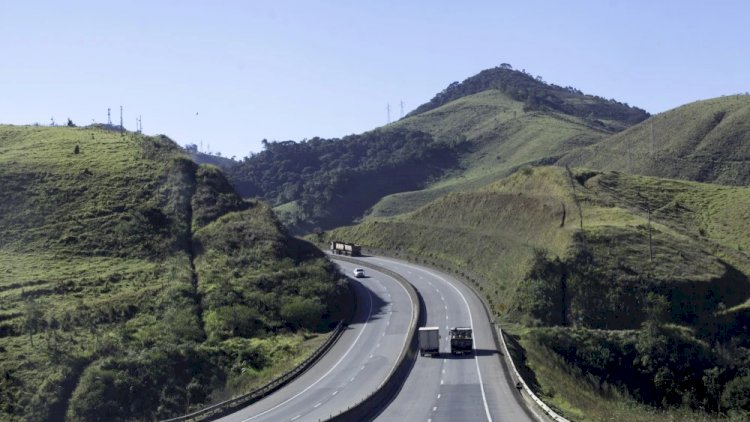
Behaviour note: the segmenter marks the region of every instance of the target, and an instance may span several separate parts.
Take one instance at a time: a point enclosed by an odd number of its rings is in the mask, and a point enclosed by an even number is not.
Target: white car
[[[361,278],[365,277],[364,269],[360,268],[355,268],[353,271],[354,274],[356,278]]]

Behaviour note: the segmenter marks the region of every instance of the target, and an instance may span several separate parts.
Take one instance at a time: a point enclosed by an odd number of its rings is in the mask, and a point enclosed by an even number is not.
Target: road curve
[[[235,422],[286,421],[294,422],[325,420],[364,399],[383,381],[395,363],[396,358],[404,347],[414,308],[420,306],[412,301],[400,283],[390,277],[366,268],[367,277],[349,280],[357,297],[358,305],[353,319],[334,346],[314,365],[298,378],[268,397],[218,420]],[[337,262],[343,273],[348,275],[352,274],[355,264]]]
[[[517,390],[511,384],[511,380],[492,335],[493,328],[482,305],[481,301],[471,289],[451,276],[440,272],[403,261],[379,257],[365,257],[361,262],[382,266],[403,276],[420,292],[426,307],[426,326],[439,326],[441,336],[441,357],[419,357],[399,394],[377,418],[378,421],[532,421],[536,420],[524,405]],[[455,357],[449,353],[448,328],[458,326],[473,326],[475,356]]]

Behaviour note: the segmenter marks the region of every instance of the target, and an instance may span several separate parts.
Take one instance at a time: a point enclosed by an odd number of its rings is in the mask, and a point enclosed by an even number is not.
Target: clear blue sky
[[[73,121],[80,125],[107,121],[107,107],[113,110],[113,123],[119,123],[119,105],[123,105],[125,127],[132,130],[141,114],[145,134],[166,134],[181,144],[202,143],[204,149],[239,158],[261,150],[260,140],[297,140],[314,137],[340,137],[386,124],[386,104],[391,103],[391,117],[399,118],[401,100],[407,112],[425,102],[448,85],[505,62],[550,82],[628,103],[655,113],[697,100],[750,91],[750,2],[681,0],[499,1],[142,1],[3,1],[0,5],[0,123],[23,124]]]

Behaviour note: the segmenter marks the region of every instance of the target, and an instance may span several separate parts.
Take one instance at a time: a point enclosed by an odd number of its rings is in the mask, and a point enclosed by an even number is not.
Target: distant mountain
[[[614,170],[631,173],[732,185],[750,185],[750,95],[737,95],[695,102],[660,114],[594,145],[571,151],[559,160],[559,164],[605,170]]]
[[[565,88],[546,83],[522,71],[516,71],[506,65],[484,71],[461,82],[454,82],[434,98],[391,126],[427,132],[437,139],[460,139],[466,141],[465,153],[461,154],[460,167],[451,173],[442,181],[420,191],[396,194],[385,198],[373,207],[372,216],[387,216],[413,210],[446,193],[478,187],[499,179],[528,164],[551,163],[570,151],[602,141],[611,135],[647,118],[648,112],[611,100],[584,94],[571,86]]]
[[[288,236],[267,204],[239,198],[217,167],[197,165],[168,137],[115,132],[101,128],[0,126],[0,330],[0,420],[157,420],[183,414],[216,398],[217,393],[236,394],[288,369],[287,365],[306,350],[304,341],[332,319],[343,290],[332,267],[313,246]]]
[[[266,150],[249,158],[228,171],[228,177],[243,196],[257,196],[271,202],[282,215],[286,223],[298,230],[325,229],[351,223],[369,213],[376,216],[393,215],[414,209],[448,192],[484,185],[507,175],[522,165],[555,160],[573,149],[599,142],[608,136],[648,117],[644,111],[618,102],[584,94],[574,89],[547,84],[523,72],[501,67],[483,71],[461,83],[452,84],[432,100],[397,122],[373,131],[336,140],[315,139],[303,142],[272,142],[266,144]]]

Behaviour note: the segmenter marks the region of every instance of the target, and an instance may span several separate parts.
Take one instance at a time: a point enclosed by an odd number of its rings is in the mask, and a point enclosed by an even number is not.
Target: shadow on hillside
[[[508,334],[504,334],[509,353],[510,353],[512,358],[516,365],[516,368],[521,375],[523,379],[532,391],[538,392],[540,388],[538,381],[533,371],[528,368],[526,362],[526,358],[524,350],[518,342],[516,337]]]

